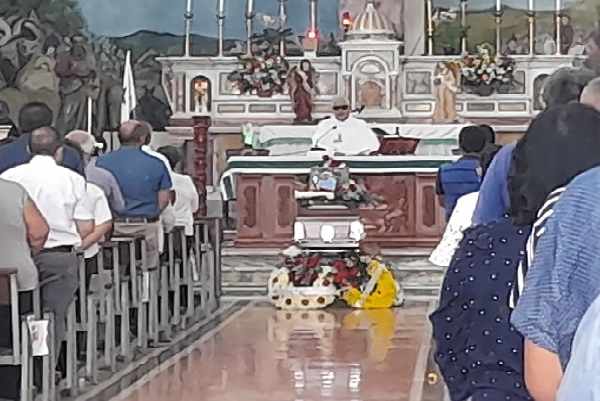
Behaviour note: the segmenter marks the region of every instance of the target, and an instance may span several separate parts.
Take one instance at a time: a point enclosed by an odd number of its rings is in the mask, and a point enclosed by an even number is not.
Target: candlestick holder
[[[501,38],[501,27],[502,23],[503,11],[501,10],[497,10],[492,14],[494,15],[495,25],[495,36],[496,54],[500,54],[501,52],[502,41]]]
[[[460,40],[461,50],[461,54],[467,53],[467,41],[468,37],[467,32],[467,17],[466,12],[467,8],[468,0],[460,0],[461,22],[460,20],[461,28],[461,33]]]
[[[255,13],[251,11],[247,11],[246,13],[245,11],[246,27],[246,53],[249,55],[253,54],[252,53],[252,36],[253,20],[255,16]]]
[[[528,22],[528,28],[529,54],[534,56],[535,52],[535,34],[536,16],[536,12],[532,10],[529,10],[526,14]]]
[[[562,19],[564,15],[561,10],[556,10],[555,13],[555,23],[556,39],[555,37],[556,43],[556,55],[561,55],[563,54],[562,49]]]
[[[218,55],[219,57],[223,57],[224,53],[224,24],[226,16],[224,12],[218,12],[216,16],[217,16],[218,30]]]
[[[433,55],[434,45],[434,34],[433,11],[433,0],[425,0],[426,8],[427,27],[426,31],[427,39],[427,55]]]
[[[190,57],[191,43],[191,24],[194,17],[194,13],[188,10],[184,13],[185,25],[185,32],[184,53],[186,57]]]

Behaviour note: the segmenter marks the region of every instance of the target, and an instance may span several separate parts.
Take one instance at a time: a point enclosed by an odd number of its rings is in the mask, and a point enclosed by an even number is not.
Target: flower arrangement
[[[254,94],[264,97],[268,97],[278,93],[283,93],[286,81],[289,64],[280,56],[275,56],[267,54],[264,56],[239,56],[239,67],[228,75],[228,80],[236,87],[240,94]]]
[[[514,72],[516,68],[516,62],[510,57],[506,55],[501,55],[494,57],[489,46],[478,46],[478,55],[468,55],[461,59],[454,62],[459,65],[461,74],[461,85],[464,90],[469,93],[474,93],[482,95],[488,95],[501,88],[507,88],[512,86],[514,82]]]
[[[404,296],[401,288],[394,278],[388,266],[379,258],[361,251],[351,251],[347,253],[326,257],[317,253],[303,253],[299,248],[292,246],[282,253],[283,263],[274,269],[269,279],[268,288],[269,298],[276,307],[284,309],[310,309],[323,308],[333,303],[335,299],[342,299],[351,307],[368,309],[375,308],[385,308],[403,304]]]

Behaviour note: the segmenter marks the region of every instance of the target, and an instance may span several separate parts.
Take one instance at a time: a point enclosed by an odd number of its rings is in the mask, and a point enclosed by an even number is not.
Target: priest
[[[321,121],[314,134],[312,140],[312,150],[323,150],[330,155],[345,155],[349,156],[364,155],[369,155],[379,149],[380,144],[378,138],[365,121],[350,115],[350,108],[348,100],[342,97],[339,97],[334,100],[332,105],[333,117]]]

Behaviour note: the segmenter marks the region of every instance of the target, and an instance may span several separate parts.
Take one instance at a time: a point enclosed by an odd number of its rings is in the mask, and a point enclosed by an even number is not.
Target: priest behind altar
[[[350,115],[350,108],[348,100],[343,97],[336,97],[332,104],[333,117],[324,120],[320,122],[312,138],[312,152],[318,148],[322,149],[329,155],[346,155],[350,156],[363,155],[369,155],[379,149],[380,143],[376,134],[371,130],[366,121]]]

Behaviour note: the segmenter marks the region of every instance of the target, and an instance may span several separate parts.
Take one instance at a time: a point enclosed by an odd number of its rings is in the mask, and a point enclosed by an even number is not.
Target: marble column
[[[206,198],[207,194],[206,190],[206,186],[208,182],[208,165],[209,126],[210,127],[212,123],[210,116],[195,116],[193,119],[193,133],[194,155],[194,169],[193,178],[199,197],[199,208],[196,216],[205,216],[207,211]]]
[[[425,24],[426,19],[425,10],[425,1],[421,0],[404,0],[403,20],[404,32],[404,54],[408,56],[422,56],[425,52],[426,29]]]

